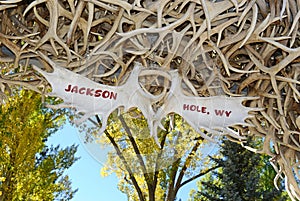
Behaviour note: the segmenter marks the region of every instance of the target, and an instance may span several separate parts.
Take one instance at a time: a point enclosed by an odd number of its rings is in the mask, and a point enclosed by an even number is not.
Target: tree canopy
[[[58,200],[70,200],[76,191],[72,189],[70,180],[68,176],[64,174],[65,170],[69,168],[77,159],[75,155],[77,147],[73,145],[66,148],[55,147],[46,145],[47,138],[55,133],[65,122],[64,110],[54,110],[43,107],[41,95],[31,91],[25,90],[15,90],[13,96],[9,96],[0,107],[0,179],[0,201],[13,200],[34,200],[38,201],[43,200],[47,201]],[[45,99],[46,103],[53,103],[54,99]]]
[[[149,130],[146,120],[139,110],[133,110],[128,113],[118,114],[116,111],[109,119],[109,123],[104,135],[98,135],[97,126],[93,129],[88,128],[88,135],[86,140],[92,140],[102,146],[106,146],[111,145],[114,150],[109,153],[107,161],[102,161],[105,165],[100,173],[105,176],[115,172],[120,180],[118,185],[120,190],[127,194],[129,200],[135,201],[138,200],[142,201],[167,200],[175,200],[178,192],[181,187],[216,168],[213,166],[209,166],[206,155],[203,149],[210,149],[206,147],[207,142],[196,132],[178,115],[170,116],[164,123],[165,130],[160,130],[159,136],[160,148],[156,143],[154,139],[149,135]],[[94,124],[101,123],[100,119],[96,117]],[[93,139],[88,139],[91,135]]]
[[[214,170],[200,179],[197,183],[198,189],[191,192],[192,198],[193,201],[213,201],[224,200],[247,201],[251,200],[260,201],[283,200],[281,201],[289,200],[287,193],[283,191],[284,187],[283,181],[277,184],[278,189],[275,188],[273,179],[275,178],[276,173],[269,162],[269,157],[262,155],[254,154],[236,143],[223,139],[221,142],[222,144],[220,148],[218,157],[211,157],[212,163],[220,168]],[[252,139],[247,142],[250,143],[259,143]]]

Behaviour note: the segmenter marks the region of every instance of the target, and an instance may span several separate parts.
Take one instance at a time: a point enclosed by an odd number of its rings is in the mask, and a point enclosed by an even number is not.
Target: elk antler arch
[[[300,15],[300,4],[298,0],[279,0],[275,1],[257,0],[248,1],[244,0],[201,0],[197,1],[181,0],[162,0],[158,1],[146,0],[125,1],[121,0],[33,0],[0,0],[0,59],[2,71],[0,80],[2,93],[12,85],[22,85],[39,92],[49,86],[45,79],[28,66],[29,63],[42,62],[47,72],[52,69],[36,52],[40,51],[62,66],[94,81],[110,85],[118,85],[132,68],[134,62],[138,61],[146,67],[157,65],[166,70],[177,68],[188,87],[188,91],[195,96],[207,96],[216,95],[220,89],[229,96],[258,96],[259,99],[246,101],[247,106],[266,109],[255,114],[255,118],[248,121],[256,127],[238,127],[242,135],[253,135],[264,140],[261,149],[247,148],[257,152],[269,154],[279,174],[284,173],[286,180],[286,188],[293,199],[300,199],[300,190],[297,182],[299,178],[300,128],[300,37],[299,21]],[[216,80],[220,80],[219,85],[215,86]]]

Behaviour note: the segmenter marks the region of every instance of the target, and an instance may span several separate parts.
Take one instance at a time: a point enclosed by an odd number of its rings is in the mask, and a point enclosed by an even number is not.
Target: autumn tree
[[[160,130],[158,135],[159,139],[159,144],[156,143],[152,136],[150,136],[146,120],[138,110],[131,110],[131,112],[118,114],[117,112],[113,113],[110,118],[104,135],[97,135],[97,125],[94,128],[93,140],[98,142],[105,146],[112,145],[113,150],[109,154],[105,165],[101,172],[103,176],[115,172],[119,179],[119,189],[128,196],[128,200],[135,201],[147,201],[166,200],[171,201],[176,199],[179,189],[186,184],[196,179],[217,167],[208,165],[203,153],[201,151],[205,145],[205,140],[186,123],[183,120],[179,115],[170,115],[164,122],[164,126],[165,130]],[[98,116],[94,121],[95,125],[101,122]],[[88,133],[93,133],[90,129]]]
[[[0,184],[0,200],[6,201],[21,200],[34,200],[38,201],[43,200],[47,201],[54,200],[70,200],[76,191],[72,189],[70,179],[64,173],[77,159],[74,155],[77,149],[74,145],[63,149],[58,146],[55,147],[46,145],[47,138],[58,130],[65,122],[64,110],[54,110],[43,107],[40,95],[34,92],[23,90],[15,90],[17,91],[0,106],[0,175],[1,179]],[[54,103],[54,99],[45,99],[46,103]]]
[[[197,191],[191,190],[191,196],[193,201],[212,201],[225,200],[248,201],[252,200],[259,201],[268,201],[273,200],[280,201],[289,200],[287,193],[283,191],[283,184],[281,183],[277,184],[279,188],[278,190],[275,188],[273,180],[276,174],[269,161],[269,157],[262,155],[254,154],[238,144],[224,139],[220,148],[220,156],[211,158],[212,160],[219,168],[211,172],[197,182],[198,189]],[[252,139],[250,144],[255,147],[254,143],[259,143]]]

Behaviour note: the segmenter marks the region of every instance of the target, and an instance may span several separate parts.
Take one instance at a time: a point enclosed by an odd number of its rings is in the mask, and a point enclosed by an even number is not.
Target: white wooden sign
[[[44,57],[53,68],[54,72],[50,73],[46,72],[37,67],[33,68],[45,77],[52,87],[52,91],[49,95],[61,98],[65,101],[60,107],[71,107],[76,108],[77,112],[83,112],[85,115],[78,121],[75,123],[79,124],[88,118],[97,114],[102,118],[102,126],[100,132],[104,132],[107,124],[107,120],[110,114],[116,109],[123,106],[125,111],[128,111],[128,109],[136,107],[141,111],[147,120],[149,127],[151,127],[155,114],[151,104],[161,99],[163,94],[159,96],[154,96],[150,93],[146,93],[139,85],[138,80],[138,76],[142,68],[141,64],[137,64],[131,73],[125,84],[121,86],[109,86],[100,84],[80,75],[61,67],[54,63],[48,58],[44,56]]]
[[[241,102],[253,99],[252,97],[228,97],[224,96],[202,97],[193,97],[184,95],[181,86],[182,79],[177,71],[170,71],[171,87],[167,94],[162,94],[155,96],[144,91],[140,86],[138,82],[138,78],[143,68],[141,64],[136,63],[135,66],[125,84],[121,86],[109,86],[97,83],[87,78],[61,67],[54,63],[47,57],[43,56],[55,70],[51,73],[46,72],[37,67],[33,68],[45,77],[52,87],[52,92],[48,95],[59,97],[65,101],[61,107],[72,107],[76,108],[78,112],[82,112],[85,114],[81,120],[76,123],[80,123],[88,118],[97,114],[101,117],[102,123],[101,134],[105,130],[109,115],[116,109],[123,106],[125,111],[131,108],[139,108],[147,120],[150,133],[154,138],[158,145],[157,131],[162,119],[171,113],[176,113],[180,115],[198,132],[205,138],[209,138],[207,135],[201,132],[202,128],[209,132],[214,133],[228,134],[239,139],[238,133],[231,129],[230,126],[237,125],[248,125],[244,120],[250,117],[249,111],[258,109],[243,106]],[[155,112],[152,105],[163,98],[165,103]]]
[[[245,120],[252,117],[249,112],[253,110],[260,110],[257,108],[250,108],[242,105],[242,101],[258,99],[254,97],[231,97],[223,96],[201,97],[193,97],[184,95],[181,85],[182,79],[177,72],[170,72],[172,84],[169,92],[162,107],[157,112],[153,132],[154,132],[153,136],[156,137],[157,127],[161,125],[161,121],[167,114],[175,112],[184,118],[203,138],[213,141],[213,139],[209,137],[201,131],[202,128],[213,134],[228,134],[236,138],[241,138],[238,133],[231,129],[230,126],[238,125],[251,126]]]

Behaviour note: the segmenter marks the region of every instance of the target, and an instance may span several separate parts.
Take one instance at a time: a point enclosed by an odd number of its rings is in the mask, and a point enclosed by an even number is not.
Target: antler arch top
[[[300,37],[299,21],[300,15],[300,0],[201,0],[197,1],[183,0],[136,0],[132,1],[114,0],[0,0],[0,50],[1,74],[0,81],[2,94],[13,85],[22,85],[33,90],[42,91],[49,86],[43,77],[31,68],[28,64],[42,64],[48,72],[52,70],[49,64],[39,56],[38,51],[43,53],[62,66],[99,83],[110,85],[119,85],[132,69],[134,62],[139,62],[145,67],[159,67],[165,70],[176,69],[180,72],[186,85],[186,92],[196,96],[207,96],[216,95],[221,91],[229,96],[256,96],[260,99],[246,101],[246,106],[264,108],[266,109],[256,113],[254,118],[248,121],[255,127],[237,127],[242,135],[252,135],[262,139],[263,143],[262,147],[248,148],[254,151],[270,155],[279,174],[284,173],[288,191],[293,198],[300,199],[300,190],[297,182],[299,178],[300,124]]]

